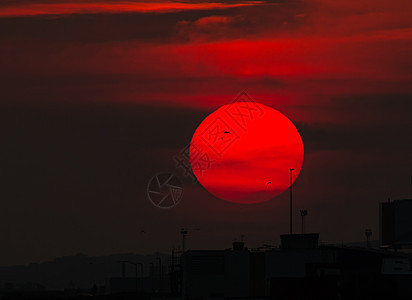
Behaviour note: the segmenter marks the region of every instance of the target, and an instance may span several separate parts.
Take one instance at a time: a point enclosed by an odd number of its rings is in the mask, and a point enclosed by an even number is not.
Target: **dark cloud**
[[[304,5],[300,2],[290,3],[287,1],[273,4],[266,2],[252,6],[241,7],[201,8],[179,11],[173,11],[160,13],[156,12],[117,12],[115,8],[111,11],[94,14],[84,13],[65,14],[60,16],[38,16],[34,15],[0,18],[0,37],[5,40],[16,41],[23,39],[27,41],[36,40],[71,43],[75,42],[82,43],[97,43],[119,41],[147,41],[159,43],[184,42],[201,39],[205,40],[234,39],[248,37],[257,38],[269,34],[275,36],[295,28],[302,23],[302,19],[295,16],[304,10]],[[231,22],[218,22],[214,24],[206,24],[205,20],[212,20],[217,17],[225,18]],[[226,4],[243,3],[235,1],[221,1],[220,3]],[[106,5],[110,8],[110,3]]]
[[[325,114],[339,114],[347,121],[344,123],[325,123],[297,124],[305,142],[306,151],[347,150],[356,152],[379,153],[383,155],[401,153],[407,153],[412,151],[410,141],[407,137],[412,135],[412,124],[409,120],[409,112],[412,111],[412,104],[410,100],[412,95],[408,94],[371,94],[367,95],[354,95],[340,96],[333,99],[331,105],[319,108]]]
[[[201,11],[179,12],[163,14],[126,13],[120,14],[78,14],[70,15],[59,18],[44,18],[36,17],[14,18],[0,18],[0,36],[4,39],[15,41],[21,39],[28,41],[33,40],[46,40],[54,42],[59,42],[70,43],[74,42],[85,43],[99,43],[103,42],[133,40],[159,42],[165,43],[172,37],[175,31],[175,26],[179,21],[184,20],[195,21],[196,19],[204,17],[214,13],[219,13],[219,11],[213,11],[205,10]]]

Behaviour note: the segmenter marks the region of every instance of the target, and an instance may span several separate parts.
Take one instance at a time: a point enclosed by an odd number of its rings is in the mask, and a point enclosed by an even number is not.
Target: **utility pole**
[[[291,236],[293,234],[292,225],[293,220],[292,219],[292,200],[293,196],[292,191],[293,191],[292,184],[293,182],[292,173],[294,170],[292,167],[290,170],[290,232]]]

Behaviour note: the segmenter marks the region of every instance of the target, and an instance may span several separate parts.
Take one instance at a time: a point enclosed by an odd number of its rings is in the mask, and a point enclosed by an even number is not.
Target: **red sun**
[[[200,184],[215,196],[227,201],[239,203],[255,203],[267,201],[284,192],[290,185],[290,169],[294,169],[292,178],[293,182],[299,174],[303,163],[304,149],[301,137],[293,123],[281,113],[267,106],[254,102],[236,102],[221,107],[210,115],[199,125],[194,134],[190,146],[190,159],[192,169]]]

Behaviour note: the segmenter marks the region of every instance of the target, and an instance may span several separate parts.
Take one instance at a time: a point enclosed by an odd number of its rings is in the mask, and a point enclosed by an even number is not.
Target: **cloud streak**
[[[58,15],[79,14],[115,13],[167,13],[186,10],[205,10],[257,5],[264,2],[258,1],[248,1],[224,3],[222,2],[199,2],[195,3],[191,2],[163,1],[148,1],[144,2],[138,1],[124,1],[120,2],[71,2],[49,3],[28,3],[20,4],[10,3],[1,6],[0,17],[17,17]]]

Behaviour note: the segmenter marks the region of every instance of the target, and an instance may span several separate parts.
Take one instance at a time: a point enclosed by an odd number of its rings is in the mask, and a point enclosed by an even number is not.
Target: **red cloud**
[[[230,23],[231,19],[230,17],[226,16],[207,16],[209,17],[204,17],[197,20],[195,23],[198,26],[206,26],[216,24],[226,24]]]
[[[187,10],[201,10],[225,8],[245,6],[257,5],[263,2],[256,1],[233,3],[201,2],[199,3],[188,3],[169,1],[152,2],[154,1],[140,2],[127,1],[118,3],[108,2],[89,2],[55,3],[34,3],[16,4],[2,5],[0,12],[0,17],[21,17],[28,16],[53,15],[103,13],[125,13],[136,12],[140,13],[153,12],[160,13]]]

